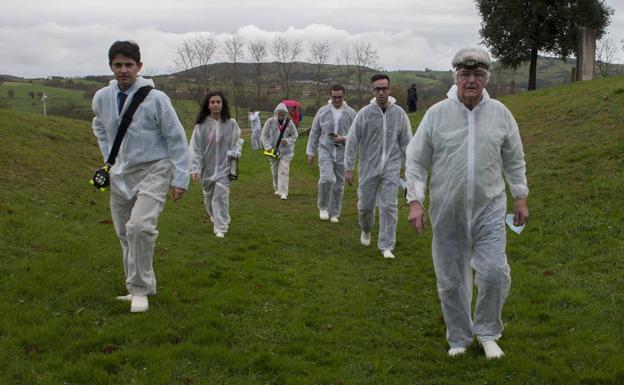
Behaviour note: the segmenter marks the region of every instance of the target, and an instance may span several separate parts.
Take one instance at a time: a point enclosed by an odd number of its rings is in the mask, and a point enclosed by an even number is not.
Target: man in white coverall
[[[147,295],[156,294],[156,280],[152,264],[155,243],[158,235],[157,220],[164,207],[169,186],[173,202],[179,199],[187,188],[189,181],[189,156],[186,136],[183,128],[168,97],[163,92],[153,89],[136,111],[125,135],[115,162],[110,171],[110,203],[113,222],[122,247],[127,290],[129,294],[117,298],[126,301],[131,301],[131,312],[143,312],[148,310]],[[143,86],[154,86],[153,81],[137,76],[142,67],[139,45],[128,41],[117,41],[109,48],[109,64],[115,78],[109,85],[97,91],[92,104],[95,115],[92,126],[102,154],[106,160],[110,152],[123,114],[131,103],[133,95]]]
[[[450,357],[463,354],[476,336],[488,359],[502,357],[503,353],[496,341],[501,337],[503,329],[501,314],[511,284],[510,271],[505,252],[505,227],[506,196],[504,174],[515,201],[513,209],[515,226],[524,224],[528,217],[527,197],[528,193],[523,149],[517,125],[510,111],[501,103],[490,98],[485,88],[489,79],[490,57],[487,51],[478,47],[469,47],[458,51],[452,61],[455,71],[455,83],[448,92],[447,98],[431,107],[426,113],[407,150],[406,169],[410,224],[419,233],[423,232],[425,225],[424,203],[428,172],[431,171],[429,211],[433,230],[432,254],[437,280],[437,286],[447,330]],[[478,291],[473,320],[471,314],[473,270],[477,273],[474,278]]]
[[[318,150],[318,162],[320,175],[318,185],[318,200],[319,216],[321,220],[330,220],[334,223],[339,222],[344,188],[344,159],[346,136],[356,113],[344,100],[345,89],[342,85],[336,84],[330,87],[330,101],[319,109],[312,123],[306,152],[308,157],[308,164],[312,163]]]
[[[405,159],[405,152],[412,135],[410,122],[404,110],[395,103],[395,99],[390,96],[390,81],[387,75],[378,74],[371,77],[372,89],[374,96],[369,105],[362,108],[356,115],[347,137],[345,156],[345,179],[350,186],[353,182],[353,173],[356,157],[359,151],[358,176],[358,198],[359,224],[362,231],[360,241],[365,246],[370,245],[370,232],[374,224],[374,208],[379,206],[379,229],[378,246],[385,258],[394,258],[393,251],[396,240],[396,229],[398,214],[398,189],[400,181],[400,171]]]
[[[257,150],[262,149],[261,136],[261,123],[258,111],[254,111],[253,109],[249,109],[248,117],[251,127],[251,146],[252,150]]]

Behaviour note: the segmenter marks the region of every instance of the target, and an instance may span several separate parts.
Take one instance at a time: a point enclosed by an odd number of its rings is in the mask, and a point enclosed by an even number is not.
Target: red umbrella
[[[283,100],[282,103],[283,103],[288,107],[299,107],[303,105],[298,101],[294,100],[293,100]]]

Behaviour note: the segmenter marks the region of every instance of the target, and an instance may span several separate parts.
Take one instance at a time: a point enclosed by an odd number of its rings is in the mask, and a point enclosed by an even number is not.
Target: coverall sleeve
[[[321,110],[319,110],[315,116],[313,120],[312,125],[310,131],[309,138],[307,146],[306,153],[309,156],[314,156],[317,150],[319,142],[320,132],[321,134],[320,120]]]
[[[405,165],[406,157],[406,150],[409,144],[412,137],[412,133],[411,124],[409,118],[405,112],[403,112],[403,117],[402,128],[399,135],[399,143],[401,151],[402,163],[403,167]]]
[[[287,131],[288,130],[290,135],[286,138],[285,138],[288,143],[292,145],[297,140],[298,136],[298,131],[296,126],[292,120],[289,123],[289,127],[287,127]]]
[[[191,138],[189,147],[190,159],[190,173],[200,173],[202,168],[202,161],[204,149],[205,141],[201,137],[201,133],[200,126],[201,125],[197,124],[194,129]]]
[[[507,123],[506,136],[501,149],[501,153],[503,164],[503,168],[506,179],[510,187],[511,193],[514,198],[527,198],[529,193],[526,176],[526,164],[524,158],[523,146],[521,140],[517,124],[510,111],[506,111],[507,117]]]
[[[347,137],[345,148],[345,171],[353,171],[355,164],[358,148],[358,140],[357,133],[359,130],[360,122],[361,118],[361,114],[357,113],[355,117],[349,130]]]
[[[426,193],[426,186],[429,169],[432,163],[433,149],[432,136],[433,118],[430,109],[425,115],[409,144],[406,151],[406,170],[407,192],[407,202],[417,201],[424,206],[424,201]]]
[[[236,120],[232,119],[231,121],[233,126],[232,128],[233,130],[232,140],[230,144],[230,153],[231,153],[237,156],[233,156],[238,159],[241,155],[242,146],[242,142],[240,139],[241,130],[236,121]]]
[[[185,132],[169,99],[166,95],[162,94],[162,98],[159,100],[160,108],[160,112],[159,121],[162,134],[166,141],[168,149],[168,153],[173,165],[173,177],[171,182],[171,186],[184,189],[188,189],[190,173],[189,174],[190,162],[187,139]]]
[[[99,147],[105,163],[110,152],[110,148],[111,144],[109,140],[103,124],[99,115],[99,108],[98,103],[99,97],[95,96],[92,102],[92,109],[94,113],[94,117],[92,123],[92,127],[95,135],[98,141]]]
[[[262,129],[261,136],[261,141],[264,148],[264,150],[269,150],[273,148],[274,144],[270,143],[270,132],[269,132],[271,124],[272,119],[267,119]]]

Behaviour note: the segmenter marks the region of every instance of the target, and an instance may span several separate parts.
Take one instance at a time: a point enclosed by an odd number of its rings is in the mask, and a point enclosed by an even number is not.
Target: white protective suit
[[[205,207],[213,222],[214,232],[226,233],[231,219],[229,215],[229,197],[231,180],[229,178],[231,160],[241,158],[240,129],[234,118],[225,122],[207,117],[202,123],[195,126],[190,143],[191,165],[191,173],[200,173],[204,196]]]
[[[375,222],[374,213],[374,208],[379,205],[379,227],[378,246],[380,250],[393,250],[395,245],[398,210],[398,200],[397,195],[401,168],[404,162],[406,149],[412,136],[410,121],[404,110],[396,104],[395,98],[389,97],[389,105],[384,113],[374,99],[357,113],[349,132],[347,139],[345,155],[345,171],[353,171],[357,155],[359,151],[358,176],[358,198],[359,220],[361,231],[370,232]]]
[[[497,340],[503,331],[501,312],[509,290],[511,280],[505,252],[505,220],[506,200],[504,173],[514,198],[524,198],[528,195],[523,148],[517,125],[510,111],[500,102],[490,99],[485,89],[480,103],[471,111],[460,102],[455,84],[447,94],[448,98],[432,106],[426,113],[407,151],[406,172],[408,187],[407,201],[424,202],[428,172],[431,168],[430,195],[430,216],[433,233],[432,254],[437,280],[437,285],[447,329],[447,339],[451,348],[467,347],[473,342],[474,334],[480,341]],[[475,280],[478,290],[473,322],[471,318],[471,305],[473,282],[472,268],[476,271]]]
[[[330,217],[340,217],[344,187],[344,162],[345,144],[334,144],[331,134],[336,134],[340,136],[346,136],[356,113],[345,101],[339,109],[334,107],[330,100],[327,104],[319,109],[312,123],[306,152],[308,156],[314,156],[318,150],[318,162],[320,175],[318,185],[318,209],[327,210]]]
[[[247,115],[251,125],[251,149],[256,150],[262,149],[261,136],[261,123],[258,110]]]
[[[141,295],[156,294],[156,279],[152,263],[155,244],[158,235],[157,220],[165,205],[167,192],[170,185],[187,190],[189,180],[189,158],[187,140],[184,130],[168,97],[160,91],[153,88],[136,111],[125,135],[115,162],[110,171],[110,200],[111,212],[115,230],[122,246],[124,267],[128,294]],[[124,92],[129,96],[119,114],[117,96],[119,89],[117,81],[113,79],[109,85],[97,91],[92,102],[92,107],[95,115],[92,126],[105,162],[110,152],[123,114],[129,106],[134,95],[139,88],[145,86],[154,86],[154,81],[138,77],[134,84]]]
[[[282,139],[287,142],[283,144],[278,144],[279,154],[279,158],[269,158],[273,180],[273,186],[275,191],[280,195],[288,196],[289,182],[289,166],[294,154],[295,141],[298,139],[298,131],[293,121],[288,118],[288,108],[281,102],[274,111],[275,115],[267,120],[262,130],[262,143],[265,150],[270,150],[275,148],[280,134],[279,123],[277,116],[279,111],[285,111],[286,115],[285,119],[289,119],[289,123],[285,130]]]

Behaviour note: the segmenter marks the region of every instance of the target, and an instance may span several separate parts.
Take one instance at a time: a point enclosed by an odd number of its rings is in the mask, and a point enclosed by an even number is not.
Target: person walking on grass
[[[510,271],[505,252],[505,220],[506,204],[505,177],[515,201],[513,207],[515,226],[523,225],[528,217],[528,191],[523,148],[518,127],[511,113],[503,104],[490,98],[485,88],[489,80],[491,60],[488,52],[484,48],[471,47],[458,50],[452,61],[455,72],[455,83],[448,92],[447,98],[431,107],[426,113],[407,149],[406,170],[410,225],[420,234],[425,229],[425,213],[424,204],[428,173],[431,172],[429,212],[433,231],[432,254],[437,280],[437,286],[447,330],[448,356],[463,355],[476,337],[488,359],[502,357],[504,353],[497,343],[503,332],[502,311],[511,284]],[[473,321],[471,314],[474,269],[474,282],[478,289]]]
[[[258,150],[262,148],[261,140],[260,135],[261,137],[261,121],[259,115],[259,111],[256,111],[250,107],[248,117],[250,123],[251,133],[251,146],[252,150]]]
[[[398,214],[398,189],[400,181],[400,173],[405,157],[405,151],[412,136],[410,121],[405,112],[390,95],[390,78],[384,74],[376,74],[371,78],[372,90],[374,97],[371,102],[357,113],[347,136],[345,156],[345,178],[349,186],[353,184],[354,177],[353,172],[357,157],[359,153],[358,174],[358,199],[359,221],[361,232],[360,243],[369,247],[371,237],[370,233],[375,222],[375,206],[379,207],[379,226],[378,247],[385,258],[394,258],[393,250],[396,242],[396,229]]]
[[[339,223],[344,189],[344,159],[346,136],[356,113],[344,100],[345,88],[337,84],[330,87],[330,101],[319,109],[312,123],[306,152],[308,157],[308,164],[312,164],[316,152],[318,152],[318,163],[320,175],[318,185],[318,198],[317,203],[319,210],[319,216],[321,220],[330,220],[334,223]]]
[[[172,200],[177,201],[189,186],[189,158],[187,140],[184,130],[169,99],[162,91],[152,89],[137,109],[125,135],[115,162],[110,171],[110,206],[114,227],[122,247],[126,287],[129,294],[117,298],[131,303],[131,312],[144,312],[148,310],[148,295],[156,294],[156,279],[153,267],[153,256],[155,244],[158,235],[157,220],[164,207],[169,186]],[[142,67],[139,45],[129,41],[117,41],[110,47],[108,55],[110,67],[115,79],[107,86],[97,91],[92,102],[92,107],[95,115],[92,126],[104,159],[108,158],[123,114],[137,91],[144,86],[154,87],[153,81],[137,76]]]
[[[228,102],[222,92],[216,91],[207,94],[202,102],[190,143],[191,169],[191,176],[193,180],[201,183],[204,195],[204,205],[213,224],[214,235],[218,238],[223,238],[228,229],[230,221],[229,210],[229,199],[231,179],[233,177],[230,173],[232,162],[240,158],[241,150],[240,128],[235,120],[230,117]]]
[[[274,156],[269,157],[273,181],[274,192],[283,200],[287,200],[289,189],[289,173],[290,163],[294,155],[295,142],[298,137],[297,129],[294,123],[288,116],[288,109],[285,104],[279,103],[274,111],[274,116],[268,119],[263,127],[261,137],[263,146],[266,152],[273,150]]]

